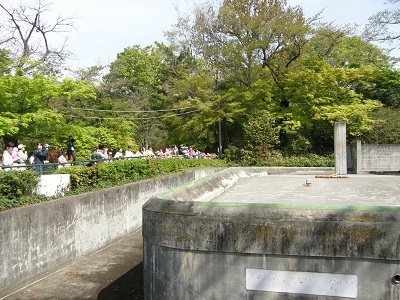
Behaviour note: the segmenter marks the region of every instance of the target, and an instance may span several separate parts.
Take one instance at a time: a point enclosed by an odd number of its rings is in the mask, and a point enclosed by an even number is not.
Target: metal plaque
[[[246,289],[249,290],[288,293],[306,294],[322,296],[333,296],[340,297],[357,298],[358,292],[358,277],[353,275],[326,273],[302,272],[256,269],[246,269]]]

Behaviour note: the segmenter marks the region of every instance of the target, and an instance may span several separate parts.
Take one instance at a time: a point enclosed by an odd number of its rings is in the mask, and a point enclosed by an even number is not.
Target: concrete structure
[[[51,174],[53,175],[40,175],[40,180],[33,192],[34,194],[43,195],[48,197],[59,196],[64,196],[65,192],[69,191],[70,179],[70,174],[55,174],[57,175]]]
[[[400,176],[372,176],[354,175],[347,178],[316,178],[317,170],[302,171],[278,168],[235,168],[219,172],[198,181],[161,194],[147,202],[143,208],[144,270],[145,299],[277,299],[281,300],[292,299],[322,300],[331,299],[391,300],[400,299],[400,234],[400,204],[398,192]]]
[[[360,140],[348,146],[347,153],[348,165],[349,171],[358,174],[374,172],[400,172],[400,144],[362,144]]]
[[[68,263],[93,252],[136,229],[140,229],[142,222],[142,205],[153,195],[191,181],[198,179],[215,172],[215,168],[185,172],[160,178],[148,180],[90,193],[68,197],[47,202],[0,212],[0,298],[13,289],[55,270]]]
[[[346,123],[344,122],[335,122],[334,127],[334,153],[335,169],[335,173],[339,175],[346,175],[347,173],[347,169],[346,146]]]

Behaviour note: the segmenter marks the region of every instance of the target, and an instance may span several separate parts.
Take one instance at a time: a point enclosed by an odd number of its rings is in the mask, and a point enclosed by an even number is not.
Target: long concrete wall
[[[359,141],[350,145],[347,150],[347,154],[349,171],[359,174],[359,173],[380,172],[396,172],[400,171],[400,144],[363,144]]]
[[[146,299],[236,299],[304,300],[349,299],[374,300],[379,299],[391,300],[400,299],[400,273],[398,269],[400,237],[400,207],[351,207],[346,205],[334,207],[293,205],[289,208],[277,205],[206,202],[211,196],[219,194],[233,185],[239,178],[274,174],[274,168],[257,169],[228,169],[201,180],[154,197],[143,206],[143,218],[145,294]]]
[[[59,268],[68,262],[97,250],[102,247],[136,229],[142,226],[142,205],[152,196],[156,194],[214,173],[216,169],[205,169],[203,170],[189,171],[156,179],[147,180],[122,186],[75,196],[67,197],[47,202],[0,212],[0,296],[5,295],[11,290],[34,279]]]

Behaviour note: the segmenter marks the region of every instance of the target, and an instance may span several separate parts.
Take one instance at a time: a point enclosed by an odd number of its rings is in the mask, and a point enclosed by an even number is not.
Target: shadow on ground
[[[144,300],[143,277],[143,262],[142,262],[136,266],[106,287],[100,292],[97,298],[99,300],[113,300],[118,299],[122,300],[127,299]]]

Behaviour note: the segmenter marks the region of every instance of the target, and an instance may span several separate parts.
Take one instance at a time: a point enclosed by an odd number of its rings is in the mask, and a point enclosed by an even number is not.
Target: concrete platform
[[[350,175],[345,178],[323,178],[313,170],[307,170],[308,174],[274,168],[232,168],[154,197],[143,206],[144,266],[144,282],[145,296],[151,299],[268,299],[273,300],[380,299],[391,300],[400,299],[400,235],[400,176]]]
[[[211,200],[211,202],[220,202],[224,203],[228,202],[239,203],[271,203],[285,205],[314,205],[365,206],[391,206],[400,207],[400,176],[390,175],[348,175],[348,178],[318,178],[318,175],[271,175],[263,177],[248,177],[240,178],[238,182],[228,190],[219,196]]]

